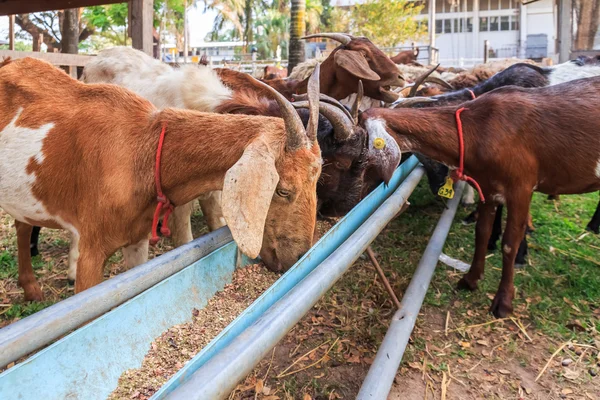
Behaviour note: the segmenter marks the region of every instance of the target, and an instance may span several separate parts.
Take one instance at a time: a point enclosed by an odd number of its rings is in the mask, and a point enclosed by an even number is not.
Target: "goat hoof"
[[[512,296],[508,294],[498,292],[493,300],[490,308],[490,312],[497,318],[505,318],[512,314],[513,312],[512,300]]]
[[[24,285],[24,297],[25,301],[43,301],[44,297],[40,287],[37,283],[35,284]]]
[[[478,288],[477,282],[473,283],[469,282],[469,280],[464,277],[463,277],[458,281],[457,285],[457,289],[461,290],[474,291]]]
[[[600,234],[600,225],[596,225],[588,224],[586,228],[586,230],[592,232],[596,234]]]

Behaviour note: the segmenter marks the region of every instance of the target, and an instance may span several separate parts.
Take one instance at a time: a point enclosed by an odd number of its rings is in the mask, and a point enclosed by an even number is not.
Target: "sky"
[[[215,18],[216,12],[212,10],[208,10],[204,13],[204,6],[198,3],[198,7],[191,7],[188,13],[188,18],[190,29],[190,42],[193,43],[203,42],[207,34],[211,31],[214,18]],[[8,16],[0,16],[0,40],[8,40]]]

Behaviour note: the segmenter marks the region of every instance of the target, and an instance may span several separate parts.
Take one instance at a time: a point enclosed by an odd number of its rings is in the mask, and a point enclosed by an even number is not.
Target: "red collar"
[[[485,199],[483,195],[482,191],[477,181],[470,177],[464,174],[464,144],[462,122],[460,118],[460,114],[464,111],[469,109],[462,107],[456,111],[455,115],[457,127],[457,131],[459,144],[459,165],[458,169],[453,171],[452,175],[453,179],[466,181],[477,189],[481,201],[485,204]]]
[[[154,215],[152,225],[152,235],[150,241],[150,245],[156,245],[160,239],[157,232],[157,228],[160,215],[163,210],[165,211],[161,228],[161,233],[165,236],[170,236],[171,233],[168,227],[168,220],[170,215],[174,208],[174,206],[164,194],[161,185],[161,177],[160,172],[162,148],[164,143],[164,139],[166,134],[166,122],[164,122],[162,128],[156,152],[155,177],[155,185],[157,193],[157,199],[158,203]]]

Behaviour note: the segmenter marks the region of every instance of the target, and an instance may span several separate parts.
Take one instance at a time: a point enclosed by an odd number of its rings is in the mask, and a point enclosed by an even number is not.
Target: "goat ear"
[[[227,172],[225,176],[222,194],[222,207],[223,215],[231,231],[233,238],[242,252],[251,258],[258,257],[262,244],[265,223],[273,195],[279,180],[279,176],[275,167],[275,157],[267,143],[259,137],[247,146],[242,156]]]
[[[360,52],[345,50],[342,49],[337,51],[334,56],[334,60],[336,64],[356,77],[360,79],[375,81],[380,80],[380,76],[371,69],[365,57]]]

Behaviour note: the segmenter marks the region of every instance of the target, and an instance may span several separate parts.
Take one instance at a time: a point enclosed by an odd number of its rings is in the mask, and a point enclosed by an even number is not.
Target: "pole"
[[[15,15],[10,15],[9,18],[9,50],[15,50],[15,33],[14,29],[15,21]]]
[[[189,1],[185,0],[184,5],[184,63],[188,63],[188,48],[189,44],[188,29],[188,19],[187,12],[188,2]]]
[[[421,307],[444,245],[458,206],[465,183],[461,182],[456,187],[455,197],[448,203],[448,207],[442,214],[402,300],[401,307],[394,315],[389,328],[365,379],[357,397],[358,400],[385,400],[388,396]]]
[[[484,43],[484,49],[483,62],[484,64],[488,62],[489,52],[489,40],[485,40]]]
[[[428,26],[429,40],[429,58],[428,63],[431,65],[436,62],[436,58],[434,54],[435,40],[435,33],[436,25],[435,21],[436,15],[436,0],[430,0],[429,5],[429,22]]]

